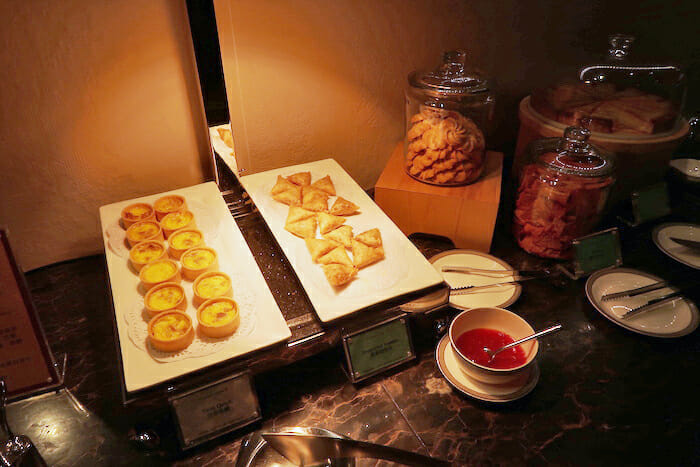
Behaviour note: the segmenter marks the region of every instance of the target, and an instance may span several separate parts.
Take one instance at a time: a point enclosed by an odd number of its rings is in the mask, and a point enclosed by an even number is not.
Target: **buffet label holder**
[[[230,376],[227,376],[219,380],[172,396],[168,398],[176,428],[179,443],[182,450],[187,450],[218,437],[262,419],[257,393],[254,388],[250,371],[245,370]]]
[[[8,386],[7,400],[12,402],[50,391],[58,390],[63,387],[66,367],[67,355],[62,355],[57,362],[54,358],[42,327],[24,275],[11,248],[7,230],[0,227],[0,375],[6,378]]]
[[[352,383],[357,383],[400,365],[416,357],[410,330],[408,315],[397,307],[386,310],[370,320],[366,320],[341,328],[342,345],[344,352],[344,361],[343,368]]]
[[[662,182],[634,191],[631,196],[632,219],[620,216],[618,218],[630,227],[636,227],[647,222],[661,218],[671,214],[670,198],[669,197],[667,184]]]
[[[572,243],[574,258],[571,264],[557,266],[561,271],[573,280],[577,280],[599,270],[618,267],[623,264],[621,252],[619,231],[617,227],[607,229],[577,238]]]

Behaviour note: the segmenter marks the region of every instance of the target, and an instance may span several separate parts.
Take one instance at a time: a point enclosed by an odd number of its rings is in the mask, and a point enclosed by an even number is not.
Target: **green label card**
[[[661,183],[632,193],[632,204],[635,224],[639,224],[665,216],[671,213],[669,197],[667,187],[665,183]]]
[[[589,274],[597,270],[622,264],[620,251],[619,236],[617,228],[613,228],[599,232],[577,239],[573,242],[576,268],[576,272],[580,274]]]
[[[350,366],[351,378],[355,381],[376,373],[385,368],[393,366],[414,356],[407,324],[404,318],[400,318],[352,335],[346,338],[346,350]]]

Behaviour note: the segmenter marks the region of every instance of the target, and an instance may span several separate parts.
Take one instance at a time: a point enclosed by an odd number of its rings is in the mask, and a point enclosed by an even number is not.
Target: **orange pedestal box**
[[[472,249],[489,252],[499,205],[503,162],[503,153],[487,151],[484,170],[480,179],[473,184],[455,187],[444,187],[425,184],[414,179],[405,173],[403,165],[403,144],[399,143],[375,186],[375,201],[406,235],[414,233],[424,233],[444,236],[452,240],[457,248]]]

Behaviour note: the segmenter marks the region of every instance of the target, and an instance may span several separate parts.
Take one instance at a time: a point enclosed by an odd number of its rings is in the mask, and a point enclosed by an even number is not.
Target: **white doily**
[[[194,215],[197,228],[203,232],[205,244],[218,236],[219,226],[220,219],[208,210],[206,205],[199,201],[188,201],[188,206],[190,210]],[[123,258],[129,258],[129,248],[126,239],[126,231],[122,226],[118,218],[106,228],[105,233],[108,239],[108,244],[111,251],[119,256]]]
[[[211,338],[200,334],[196,328],[197,319],[195,307],[190,303],[186,312],[190,316],[195,327],[195,337],[192,343],[184,350],[177,352],[163,352],[152,347],[148,338],[148,324],[149,316],[144,307],[143,299],[139,298],[130,311],[123,315],[128,325],[128,335],[132,342],[141,350],[148,353],[155,361],[166,363],[191,358],[201,357],[218,352],[235,343],[238,338],[252,334],[255,329],[256,323],[255,296],[247,290],[234,290],[234,299],[238,304],[241,321],[238,329],[230,336],[222,338]],[[241,284],[241,278],[231,278],[234,283]]]

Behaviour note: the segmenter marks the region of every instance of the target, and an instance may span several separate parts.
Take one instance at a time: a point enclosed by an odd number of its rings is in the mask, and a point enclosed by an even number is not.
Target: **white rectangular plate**
[[[283,168],[242,177],[241,181],[261,213],[294,269],[306,291],[321,321],[328,322],[383,301],[439,284],[443,281],[440,275],[409,240],[365,192],[334,159],[327,159]],[[289,207],[272,199],[269,193],[279,175],[285,176],[304,171],[311,172],[313,182],[329,174],[338,195],[360,206],[360,214],[347,217],[346,224],[353,227],[353,236],[377,227],[381,233],[386,256],[384,260],[360,270],[356,279],[343,288],[334,288],[327,281],[320,265],[313,263],[304,241],[284,229]],[[330,198],[329,207],[335,199]]]
[[[140,390],[229,359],[234,358],[283,341],[290,337],[291,333],[237,225],[231,215],[215,183],[209,182],[202,184],[159,194],[116,203],[100,207],[100,215],[121,351],[125,384],[127,392]],[[131,312],[142,298],[138,290],[139,278],[128,265],[128,257],[120,256],[110,244],[107,232],[117,228],[122,208],[136,202],[152,203],[158,198],[168,194],[179,194],[186,198],[190,210],[194,213],[198,228],[203,232],[206,244],[216,250],[219,256],[220,269],[232,277],[234,300],[238,291],[255,297],[254,328],[248,335],[236,337],[220,351],[209,355],[162,363],[155,360],[145,351],[137,347],[129,337],[127,323],[123,315]],[[192,314],[191,282],[183,281],[189,304],[188,312]]]

